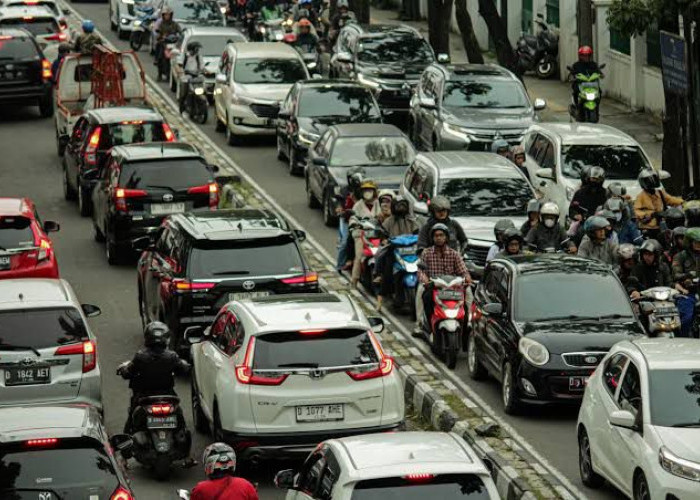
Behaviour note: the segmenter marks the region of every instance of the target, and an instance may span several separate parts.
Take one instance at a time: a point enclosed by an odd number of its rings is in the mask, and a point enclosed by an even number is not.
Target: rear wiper
[[[232,271],[221,271],[213,272],[212,274],[216,276],[223,275],[247,275],[251,273],[249,271],[239,270],[234,270]]]
[[[278,365],[278,368],[318,368],[319,364],[317,363],[289,363],[287,364],[282,364]]]
[[[15,345],[3,343],[0,343],[0,351],[7,351],[11,350],[14,351],[29,350],[33,352],[40,357],[41,353],[35,348],[31,346]]]
[[[6,251],[8,250],[4,247],[0,246],[0,250],[5,251]]]
[[[161,189],[165,189],[170,191],[174,191],[176,190],[169,186],[159,185],[150,185],[150,184],[146,186],[150,188]]]

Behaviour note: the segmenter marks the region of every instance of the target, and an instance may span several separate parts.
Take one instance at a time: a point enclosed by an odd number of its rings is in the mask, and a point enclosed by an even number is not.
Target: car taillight
[[[354,380],[359,381],[381,377],[389,375],[393,371],[394,361],[392,357],[386,355],[372,332],[368,331],[369,338],[379,358],[378,366],[376,369],[361,371],[361,369],[355,370],[348,370],[346,373]]]
[[[51,253],[52,246],[50,241],[46,239],[42,238],[39,243],[39,248],[37,260],[40,261],[46,260],[50,257]]]
[[[315,272],[308,272],[303,275],[288,278],[284,278],[279,280],[286,284],[294,284],[313,283],[318,281],[318,274]]]
[[[159,405],[152,405],[148,408],[148,412],[155,415],[164,415],[171,414],[174,410],[173,405],[169,404],[163,404]]]
[[[69,37],[67,33],[63,32],[59,32],[57,33],[56,33],[46,37],[45,40],[50,41],[55,41],[64,42],[69,40]],[[64,29],[67,28],[67,24],[65,27],[62,25],[60,26]],[[50,65],[49,67],[49,72],[50,70]],[[50,79],[50,74],[49,77]]]
[[[0,40],[10,40],[14,38],[10,35],[0,35]]]
[[[39,447],[54,446],[60,441],[56,438],[42,438],[40,439],[33,439],[25,441],[25,445],[29,447]]]
[[[163,123],[162,126],[164,135],[167,142],[175,142],[176,138],[175,135],[170,127],[167,123]]]
[[[215,287],[217,283],[213,282],[193,282],[188,280],[182,279],[175,279],[171,281],[171,291],[174,293],[203,292]]]
[[[321,335],[327,332],[327,329],[311,329],[307,330],[300,330],[299,333],[306,336],[312,336]]]
[[[42,72],[41,72],[43,80],[50,80],[52,77],[51,67],[51,63],[46,59],[42,59]]]
[[[255,341],[255,337],[251,337],[247,346],[243,364],[241,365],[236,365],[235,372],[236,378],[238,382],[243,384],[260,385],[273,386],[280,385],[285,381],[288,376],[287,374],[276,376],[267,374],[264,376],[254,375],[252,370]]]
[[[418,473],[414,474],[411,474],[404,476],[404,479],[412,483],[424,483],[431,482],[435,477],[435,475],[426,473]]]
[[[219,197],[219,193],[218,186],[215,182],[207,184],[188,188],[187,193],[190,194],[209,194],[209,204],[210,208],[214,209],[218,207]]]
[[[125,489],[123,487],[119,486],[114,492],[110,498],[110,500],[134,500],[132,495]]]
[[[148,191],[137,189],[133,189],[117,188],[114,192],[114,198],[115,210],[123,212],[127,212],[126,198],[132,198],[143,197],[148,195]]]
[[[94,341],[91,340],[80,343],[67,345],[58,347],[54,354],[55,356],[64,355],[75,355],[82,354],[83,360],[82,372],[85,373],[90,371],[96,368],[96,360],[97,356],[96,351],[96,345]]]
[[[99,144],[102,130],[102,127],[97,126],[93,132],[89,139],[88,143],[85,149],[84,157],[87,164],[92,165],[96,165],[97,161],[97,148]]]

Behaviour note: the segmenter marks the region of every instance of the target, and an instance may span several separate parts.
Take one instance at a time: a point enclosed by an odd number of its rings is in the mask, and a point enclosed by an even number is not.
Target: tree
[[[429,0],[428,6],[429,41],[435,53],[438,54],[442,53],[449,54],[450,50],[449,41],[450,27],[452,16],[452,11],[454,0]]]
[[[517,57],[508,36],[507,27],[500,15],[496,7],[494,0],[479,0],[479,12],[483,18],[487,25],[490,36],[494,43],[499,64],[512,71],[517,72]]]
[[[484,64],[484,59],[474,32],[472,20],[467,8],[466,0],[455,0],[455,9],[457,22],[459,27],[463,43],[469,62],[473,64]]]

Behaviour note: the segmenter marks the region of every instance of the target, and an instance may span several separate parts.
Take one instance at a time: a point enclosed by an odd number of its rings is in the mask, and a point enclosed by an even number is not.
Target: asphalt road
[[[3,152],[0,171],[0,196],[30,196],[37,203],[42,218],[58,220],[63,228],[54,237],[61,273],[73,285],[82,301],[100,305],[104,314],[91,322],[100,340],[100,361],[103,371],[103,392],[106,403],[105,419],[109,432],[120,432],[126,413],[129,395],[127,384],[114,375],[117,365],[130,357],[141,344],[141,329],[136,300],[136,277],[133,266],[111,267],[106,264],[103,245],[93,242],[90,219],[80,217],[75,206],[62,199],[59,157],[56,157],[53,121],[40,119],[33,108],[0,108],[0,147]],[[612,489],[588,490],[579,482],[576,439],[574,433],[577,409],[531,408],[525,416],[507,417],[501,410],[499,385],[493,381],[477,383],[469,380],[466,369],[466,359],[462,359],[456,371],[494,411],[498,417],[509,424],[590,499],[622,498]],[[254,140],[242,147],[232,148],[226,145],[223,135],[215,133],[212,109],[209,121],[202,129],[264,188],[271,197],[303,223],[305,227],[330,253],[335,254],[335,231],[324,226],[319,212],[306,207],[302,178],[289,176],[283,164],[276,159],[274,140]],[[134,463],[130,472],[137,495],[144,499],[173,498],[176,487],[189,488],[203,477],[201,468],[175,471],[168,483],[157,483]],[[100,31],[119,47],[127,49],[128,43],[116,40],[116,35],[109,31],[106,3],[72,3],[82,16],[92,19]],[[270,499],[284,497],[270,485],[273,473],[288,464],[270,464],[253,479],[260,483],[261,498]],[[182,380],[177,387],[189,420],[189,382]],[[208,441],[206,437],[197,434],[192,452],[197,458]],[[140,55],[145,71],[155,77],[151,57],[142,49]]]

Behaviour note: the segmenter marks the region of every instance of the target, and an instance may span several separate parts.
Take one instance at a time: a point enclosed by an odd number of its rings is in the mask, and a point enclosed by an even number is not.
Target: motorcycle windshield
[[[590,75],[587,75],[583,73],[580,73],[576,75],[576,79],[580,82],[584,82],[589,84],[596,83],[594,84],[599,84],[600,77],[600,73],[594,73]]]

